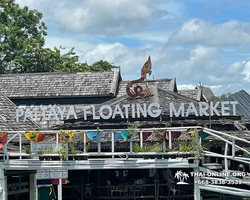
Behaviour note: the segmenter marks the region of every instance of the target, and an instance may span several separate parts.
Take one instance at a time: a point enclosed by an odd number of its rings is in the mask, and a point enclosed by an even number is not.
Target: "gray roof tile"
[[[150,86],[151,85],[155,85],[155,86],[166,90],[175,91],[176,86],[176,82],[175,78],[171,79],[155,79],[144,81],[144,82],[139,84],[140,86],[145,87],[146,85]],[[126,95],[126,87],[128,82],[131,82],[129,81],[122,81],[119,83],[119,87],[118,91],[117,96],[120,97],[124,95]]]
[[[104,96],[116,95],[117,86],[120,78],[120,72],[116,71],[109,71],[107,72],[92,72],[80,73],[76,72],[70,73],[40,73],[20,74],[0,75],[0,92],[7,96],[9,98],[22,98],[57,97],[70,97],[78,96],[76,97],[89,96],[95,96],[99,95]]]
[[[166,90],[160,88],[155,85],[152,84],[150,88],[151,93],[152,94],[144,98],[131,98],[127,96],[127,94],[124,95],[113,99],[99,105],[96,105],[96,110],[103,105],[107,105],[112,106],[113,110],[118,103],[122,108],[122,105],[129,104],[141,104],[145,103],[148,105],[151,103],[159,103],[162,107],[162,115],[166,115],[168,116],[170,112],[169,110],[169,106],[164,106],[170,103],[174,103],[175,106],[179,106],[181,102],[182,103],[186,103],[185,105],[186,109],[188,105],[191,102],[193,102],[197,110],[199,110],[198,105],[198,101],[192,99],[188,97],[184,96],[172,91]],[[81,112],[77,114],[79,120],[75,120],[77,121],[71,123],[67,120],[64,121],[65,124],[55,128],[68,128],[83,126],[83,127],[90,123],[88,122],[90,121],[85,121],[80,118],[83,118],[83,112]],[[129,116],[131,116],[131,111],[129,111]],[[108,123],[106,124],[111,123],[107,121],[103,124]],[[123,120],[126,121],[126,119]]]
[[[201,90],[199,89],[187,89],[185,90],[178,90],[179,95],[180,94],[199,101],[201,100]]]
[[[198,86],[198,88],[202,89],[202,95],[204,99],[208,102],[211,98],[215,96],[211,88],[209,87],[202,86]]]
[[[19,131],[30,130],[34,130],[39,129],[39,126],[33,122],[29,120],[25,121],[27,122],[22,122],[23,120],[22,118],[18,124],[16,121],[16,105],[4,95],[0,93],[0,131],[14,131],[21,130]]]

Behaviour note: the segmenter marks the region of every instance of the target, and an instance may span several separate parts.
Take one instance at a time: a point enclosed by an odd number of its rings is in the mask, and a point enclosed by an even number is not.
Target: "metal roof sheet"
[[[250,96],[245,90],[241,90],[228,96],[223,99],[223,101],[238,101],[238,104],[236,106],[236,110],[237,114],[241,115],[243,120],[250,120]]]

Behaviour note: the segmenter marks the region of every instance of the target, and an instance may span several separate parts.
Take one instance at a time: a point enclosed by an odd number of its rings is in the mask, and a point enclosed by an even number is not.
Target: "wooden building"
[[[69,191],[73,193],[64,199],[98,199],[104,196],[109,192],[110,196],[104,198],[145,198],[154,199],[181,198],[182,194],[184,199],[197,199],[200,194],[200,188],[194,184],[197,178],[191,177],[189,186],[171,185],[169,181],[176,181],[176,178],[170,176],[184,169],[188,172],[199,169],[199,162],[191,162],[184,156],[170,158],[175,154],[165,150],[172,145],[172,139],[176,132],[180,135],[187,133],[188,126],[198,130],[203,129],[210,133],[210,129],[224,132],[239,138],[248,137],[250,125],[249,121],[242,121],[242,116],[237,113],[237,104],[213,104],[213,115],[209,111],[211,104],[207,104],[209,93],[198,87],[194,90],[178,91],[175,78],[157,79],[148,80],[144,79],[134,85],[141,91],[148,91],[145,96],[132,97],[128,95],[128,86],[132,81],[123,81],[119,71],[112,71],[108,72],[68,73],[48,73],[0,75],[1,111],[0,127],[2,132],[9,132],[8,139],[19,131],[20,135],[10,142],[3,153],[2,170],[0,174],[1,184],[5,185],[2,172],[7,179],[7,184],[17,184],[21,176],[25,176],[25,183],[29,179],[30,199],[35,197],[35,174],[37,170],[56,168],[69,170],[69,179],[71,183],[63,186],[65,196]],[[60,161],[38,160],[37,145],[33,154],[24,153],[22,147],[31,143],[24,137],[24,132],[36,130],[50,134],[47,140],[57,146],[59,130],[72,130],[77,133],[75,150],[79,150],[83,152],[67,157],[67,161]],[[216,154],[223,155],[229,147],[224,145],[225,141],[212,135],[217,133],[212,131],[210,135],[203,140],[204,145],[215,154],[204,160],[203,164],[217,163],[212,166],[228,166],[227,161],[221,158],[214,160]],[[159,142],[159,137],[153,132],[162,130],[167,132],[161,142],[163,152],[146,152],[134,153],[133,146],[136,142],[141,148],[145,145],[152,145]],[[115,132],[120,132],[135,122],[139,122],[132,141],[122,139],[115,141]],[[86,132],[103,130],[101,142],[97,143],[89,141]],[[242,147],[248,147],[249,143],[244,140],[239,140],[236,144]],[[42,157],[60,157],[60,155],[38,155]],[[238,166],[232,162],[229,165],[235,170]],[[126,188],[123,183],[132,182],[133,184]],[[15,187],[13,194],[18,194],[18,186]],[[62,114],[59,113],[59,108],[67,110]],[[9,200],[17,198],[9,195]],[[235,149],[233,144],[231,148],[232,153]],[[87,143],[89,143],[88,152],[86,152]],[[24,188],[23,192],[27,192],[29,188]],[[144,138],[146,132],[151,133]],[[84,133],[82,139],[79,133]],[[137,89],[131,91],[136,93]],[[18,180],[14,178],[18,175]]]

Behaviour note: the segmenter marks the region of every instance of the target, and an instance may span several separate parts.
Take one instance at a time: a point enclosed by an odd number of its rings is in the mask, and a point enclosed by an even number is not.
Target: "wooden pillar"
[[[202,198],[200,194],[200,191],[199,184],[196,184],[199,182],[200,178],[199,176],[194,176],[194,200],[201,200]],[[193,162],[197,164],[197,167],[193,168],[194,173],[198,174],[199,172],[199,160],[196,160]]]
[[[157,169],[156,170],[154,176],[154,182],[155,196],[155,200],[159,200],[159,175]]]
[[[19,152],[21,155],[22,151],[22,135],[23,134],[19,133]],[[22,156],[18,157],[21,159],[22,159]],[[6,146],[6,148],[7,148],[7,147]]]
[[[114,136],[114,132],[112,132],[111,135],[111,145],[112,143],[111,148],[111,152],[114,153],[115,151],[115,145]],[[112,155],[112,158],[114,158],[114,155]]]
[[[68,143],[65,144],[66,152],[66,160],[67,162],[68,158],[69,144]]]
[[[101,143],[99,141],[98,146],[98,152],[100,155],[101,151]]]
[[[228,169],[228,159],[226,158],[228,151],[228,143],[225,144],[224,156],[225,155],[224,161],[225,171],[227,175]]]
[[[60,177],[58,187],[58,200],[62,200],[62,180]]]
[[[154,180],[155,186],[155,200],[159,200],[159,180]]]
[[[167,134],[169,134],[168,138],[169,142],[169,149],[172,149],[172,135],[170,130],[169,133]]]
[[[101,172],[102,171],[98,170],[98,186],[102,185],[101,184],[101,180],[100,182],[101,176]],[[98,196],[100,196],[100,187],[98,187]]]
[[[3,170],[2,166],[0,166],[0,200],[7,200],[7,182],[4,175],[4,168]]]
[[[130,153],[134,152],[133,151],[133,143],[134,142],[130,141]]]
[[[36,174],[30,174],[29,177],[29,183],[30,181],[29,190],[30,190],[29,193],[30,199],[35,200],[37,200],[38,199],[36,185]]]
[[[234,159],[235,157],[235,139],[233,137],[232,146],[232,155]]]
[[[144,132],[140,131],[140,146],[142,149],[143,145],[143,133]]]
[[[59,148],[59,133],[57,131],[55,135],[56,137],[56,150],[60,149]]]
[[[85,132],[84,131],[83,137],[84,135],[84,153],[86,153],[86,146],[87,136]]]

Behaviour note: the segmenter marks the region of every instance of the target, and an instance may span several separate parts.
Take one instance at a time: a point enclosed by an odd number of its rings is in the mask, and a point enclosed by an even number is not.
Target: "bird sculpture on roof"
[[[152,72],[151,70],[152,68],[151,57],[149,56],[147,61],[144,64],[141,70],[141,78],[136,80],[131,81],[127,84],[126,89],[126,91],[129,97],[135,98],[136,97],[145,97],[150,94],[150,91],[148,87],[146,85],[146,89],[144,91],[143,88],[141,86],[137,85],[133,87],[134,84],[137,84],[142,82],[146,79],[146,75],[149,74],[149,76],[150,76]]]

